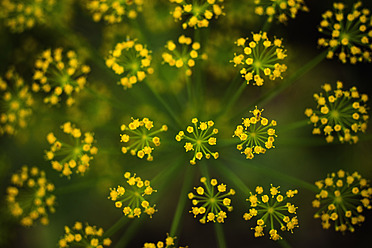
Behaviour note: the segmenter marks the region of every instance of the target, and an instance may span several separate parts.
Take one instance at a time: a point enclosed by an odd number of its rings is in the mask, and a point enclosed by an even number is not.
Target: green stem
[[[279,245],[283,248],[291,248],[292,246],[284,239],[282,239],[278,241]]]
[[[181,191],[178,203],[174,217],[172,223],[170,230],[170,237],[174,237],[178,231],[179,224],[181,220],[182,214],[183,214],[187,199],[187,192],[190,188],[193,180],[192,172],[192,168],[191,166],[187,166],[186,172],[184,178],[184,182]]]
[[[99,93],[93,89],[89,87],[85,87],[84,90],[94,96],[109,103],[114,107],[118,109],[125,110],[127,110],[122,103],[115,98],[111,96],[112,97],[108,97],[103,95]]]
[[[252,192],[237,175],[225,166],[221,161],[216,161],[218,162],[216,167],[217,167],[218,171],[219,169],[221,173],[222,174],[228,177],[229,177],[230,181],[232,181],[236,186],[238,188],[245,194],[249,194],[249,192]]]
[[[261,106],[267,103],[268,102],[287,88],[296,82],[304,75],[310,71],[325,59],[326,55],[329,51],[324,51],[324,52],[318,55],[302,67],[299,69],[286,80],[282,83],[272,90],[264,94],[254,102],[254,103],[250,105],[242,111],[234,116],[234,118],[238,118],[240,116],[244,113],[250,110],[255,106],[261,105],[259,106]]]
[[[218,244],[219,248],[225,248],[227,247],[225,237],[223,230],[222,224],[218,223],[214,223],[214,225],[216,237]]]
[[[111,237],[113,235],[123,227],[129,220],[129,218],[128,217],[123,215],[119,220],[106,231],[104,232],[103,237],[104,238]]]
[[[279,128],[278,129],[278,133],[283,133],[297,129],[305,126],[309,125],[309,120],[305,119],[307,120],[302,120],[288,124],[289,125],[283,125]]]
[[[234,162],[234,163],[246,166],[249,166],[250,168],[267,175],[274,178],[279,178],[283,181],[291,182],[295,185],[297,185],[301,186],[306,189],[312,191],[316,193],[318,192],[318,190],[316,186],[300,179],[293,177],[270,168],[264,167],[262,165],[258,166],[254,165],[252,162],[248,161],[242,161],[238,159],[234,158],[230,156],[230,162]]]
[[[116,243],[115,248],[122,248],[126,247],[128,243],[133,235],[137,230],[140,226],[140,225],[143,221],[143,218],[140,218],[140,219],[133,221],[125,231],[125,233],[121,236],[120,240]]]
[[[271,27],[272,21],[270,23],[268,20],[268,18],[267,18],[263,26],[262,31],[264,32],[268,32],[269,31]]]
[[[156,98],[163,106],[166,110],[171,118],[173,118],[176,123],[179,127],[182,127],[182,123],[181,122],[177,116],[174,112],[164,100],[152,87],[146,80],[145,83],[145,84],[152,93]]]
[[[231,108],[236,102],[239,98],[243,92],[247,85],[244,81],[239,88],[235,93],[229,100],[228,98],[228,103],[226,104],[224,109],[220,112],[219,117],[220,118],[227,112],[231,109]]]

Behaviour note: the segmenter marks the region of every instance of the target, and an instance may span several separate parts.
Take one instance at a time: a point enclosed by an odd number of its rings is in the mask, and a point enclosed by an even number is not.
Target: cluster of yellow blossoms
[[[304,0],[255,0],[255,4],[257,5],[255,9],[255,13],[261,16],[265,14],[268,18],[268,22],[272,22],[275,16],[279,22],[284,23],[288,22],[288,17],[295,18],[299,10],[304,11],[310,11],[305,4]]]
[[[48,213],[55,213],[55,195],[52,194],[55,188],[53,184],[47,181],[44,171],[40,171],[37,167],[30,168],[24,165],[19,172],[12,175],[11,180],[12,186],[7,187],[7,194],[6,198],[11,214],[12,215],[20,220],[21,225],[26,226],[32,226],[38,218],[41,224],[45,225],[49,224]]]
[[[123,208],[123,213],[130,218],[138,217],[139,218],[143,212],[151,217],[156,212],[155,205],[151,206],[149,202],[144,198],[149,196],[156,191],[151,186],[149,180],[143,180],[139,177],[136,177],[136,174],[131,175],[130,171],[124,174],[124,178],[128,180],[126,182],[129,186],[125,188],[119,185],[117,188],[110,188],[110,195],[108,198],[115,202],[115,207],[119,208]]]
[[[156,243],[145,243],[143,247],[144,248],[176,248],[174,241],[177,238],[169,236],[169,234],[167,234],[167,239],[166,237],[165,242],[161,241],[159,241],[155,244]],[[188,248],[186,247],[181,247],[181,246],[177,248]]]
[[[184,20],[182,26],[184,30],[188,27],[195,28],[199,28],[208,27],[210,21],[213,17],[217,18],[223,14],[223,8],[224,8],[222,4],[225,0],[208,0],[204,1],[194,0],[169,0],[170,2],[178,4],[175,8],[171,13],[176,21]]]
[[[370,201],[372,194],[372,189],[368,184],[367,180],[361,177],[359,173],[355,172],[350,174],[340,169],[337,173],[332,173],[323,180],[317,181],[315,184],[318,188],[320,190],[312,204],[314,208],[320,208],[314,216],[316,218],[320,218],[322,222],[322,227],[325,229],[329,229],[331,225],[330,222],[335,221],[335,231],[344,232],[348,230],[353,233],[355,229],[354,226],[359,225],[366,219],[362,214],[364,208],[368,210],[372,208]]]
[[[299,192],[296,190],[288,190],[285,197],[281,193],[280,195],[279,186],[275,187],[271,185],[270,192],[270,196],[262,193],[264,192],[263,187],[257,186],[255,190],[256,194],[250,193],[250,197],[246,200],[250,202],[250,207],[249,212],[245,213],[242,217],[246,220],[250,220],[254,217],[258,218],[257,219],[257,226],[251,229],[255,230],[254,236],[259,237],[264,236],[264,229],[266,226],[269,231],[270,239],[276,241],[282,238],[278,233],[278,230],[284,231],[288,231],[293,232],[294,228],[298,227],[298,220],[296,215],[296,211],[297,207],[286,200],[293,197]]]
[[[168,126],[164,125],[159,129],[155,131],[149,132],[154,126],[152,121],[145,117],[141,120],[132,118],[132,122],[127,126],[123,124],[121,127],[121,131],[126,131],[126,133],[120,135],[121,138],[120,141],[126,143],[131,142],[131,145],[122,147],[122,151],[125,155],[129,150],[132,155],[136,155],[141,159],[146,155],[149,162],[153,160],[152,152],[154,148],[150,145],[160,146],[160,138],[155,135],[161,132],[168,131]]]
[[[218,129],[214,128],[209,134],[208,131],[214,126],[214,122],[210,120],[211,121],[205,122],[200,122],[199,126],[197,123],[199,122],[197,118],[192,119],[193,126],[188,126],[186,130],[192,137],[185,135],[185,131],[180,131],[175,137],[178,142],[184,139],[189,142],[186,142],[184,147],[187,152],[194,151],[194,157],[190,160],[190,164],[195,165],[196,163],[196,159],[200,160],[203,158],[203,154],[208,160],[212,155],[216,160],[219,156],[219,152],[211,152],[207,146],[207,144],[211,146],[216,145],[216,139],[213,135],[218,133]]]
[[[52,132],[48,134],[46,138],[48,142],[51,146],[50,150],[45,152],[46,154],[46,159],[51,161],[52,167],[63,175],[69,177],[74,171],[83,175],[89,167],[93,155],[97,154],[98,150],[93,144],[95,143],[94,136],[92,132],[87,132],[83,134],[84,139],[82,139],[82,135],[81,130],[77,128],[70,122],[65,122],[61,127],[64,133],[71,136],[69,140],[73,139],[73,143],[66,143],[62,141],[58,140]],[[55,160],[58,156],[61,160]]]
[[[126,16],[131,19],[135,19],[137,17],[138,13],[142,11],[144,0],[126,0],[122,1],[116,0],[88,0],[86,4],[87,9],[92,13],[94,22],[98,22],[102,19],[108,23],[112,24],[121,22],[124,16]]]
[[[362,3],[360,2],[355,3],[350,11],[346,13],[346,6],[342,3],[334,3],[333,6],[334,10],[332,11],[328,10],[322,15],[323,19],[320,24],[319,29],[320,32],[327,36],[326,38],[320,38],[318,41],[318,45],[325,47],[329,47],[327,58],[332,59],[335,55],[342,63],[346,63],[349,60],[351,64],[364,61],[371,62],[372,60],[372,47],[371,43],[372,35],[372,20],[370,10],[365,8],[360,10]]]
[[[28,119],[32,113],[32,106],[34,101],[27,85],[24,84],[24,80],[13,69],[9,69],[6,73],[4,79],[0,76],[0,91],[1,95],[0,104],[1,108],[0,123],[0,135],[6,134],[13,135],[20,129],[25,128],[27,125]]]
[[[43,23],[47,22],[46,17],[52,10],[57,0],[31,0],[27,1],[21,0],[2,0],[0,3],[0,18],[3,18],[5,21],[5,25],[9,27],[12,32],[22,32],[27,29],[34,27],[38,23]]]
[[[276,147],[272,144],[275,140],[276,135],[274,127],[278,124],[273,120],[269,123],[268,119],[261,116],[263,109],[261,110],[257,109],[257,105],[254,111],[250,111],[253,116],[249,118],[243,118],[242,125],[238,125],[234,133],[233,137],[236,136],[240,139],[241,143],[237,145],[237,149],[241,151],[242,150],[241,154],[245,154],[247,159],[254,159],[254,154],[264,154],[266,151],[266,149],[270,149]]]
[[[64,237],[60,239],[58,244],[60,248],[77,247],[88,247],[101,248],[110,246],[112,242],[109,238],[102,238],[104,232],[102,228],[98,228],[95,226],[91,226],[86,222],[84,226],[81,222],[76,222],[72,228],[65,226],[65,232]]]
[[[152,60],[151,53],[145,46],[137,42],[137,40],[133,40],[127,39],[129,40],[116,44],[116,45],[114,50],[109,51],[109,55],[106,61],[106,65],[110,68],[118,75],[123,76],[118,83],[124,87],[124,89],[131,88],[133,84],[135,84],[144,80],[147,74],[152,74],[154,70],[150,66]]]
[[[224,223],[224,221],[227,217],[227,213],[223,209],[223,208],[230,212],[234,209],[231,205],[231,200],[229,196],[235,195],[235,190],[231,189],[227,191],[226,185],[222,183],[218,185],[217,179],[211,179],[209,184],[204,176],[200,180],[204,185],[204,187],[200,186],[195,188],[196,194],[192,193],[192,192],[188,194],[189,199],[191,199],[194,206],[190,212],[194,215],[194,219],[198,215],[204,216],[199,220],[203,225],[207,222],[213,222]],[[196,205],[200,205],[199,207]]]
[[[369,117],[367,110],[366,102],[368,101],[368,95],[359,93],[356,87],[352,87],[350,90],[344,91],[342,82],[338,81],[334,91],[329,83],[322,86],[324,93],[314,94],[314,98],[317,103],[317,111],[310,108],[305,109],[305,114],[310,118],[310,122],[314,124],[313,134],[321,134],[323,131],[326,136],[326,140],[329,144],[334,141],[334,136],[336,135],[341,143],[346,142],[355,143],[359,140],[356,134],[360,131],[364,133],[367,128],[367,121]]]
[[[90,67],[81,63],[78,59],[76,52],[71,50],[64,54],[63,52],[63,48],[58,48],[53,51],[49,49],[43,52],[38,58],[35,63],[35,71],[33,76],[34,82],[31,89],[35,92],[43,91],[48,94],[44,99],[44,102],[52,105],[56,105],[63,100],[70,107],[75,101],[73,97],[73,92],[78,93],[83,89],[86,83],[86,79],[87,75],[90,71]]]
[[[282,40],[275,38],[273,42],[268,39],[266,32],[262,32],[258,33],[252,33],[252,40],[248,44],[249,38],[239,38],[235,43],[237,46],[242,48],[243,52],[241,53],[234,53],[234,58],[230,62],[234,63],[234,66],[244,67],[239,71],[248,84],[253,80],[253,85],[262,86],[264,81],[263,76],[267,77],[271,80],[275,80],[277,78],[282,78],[282,73],[287,70],[287,66],[281,62],[286,58],[286,51],[282,45]]]
[[[191,76],[192,72],[191,68],[195,66],[195,60],[202,58],[203,59],[207,58],[205,54],[199,54],[198,51],[200,48],[200,42],[195,42],[193,43],[191,38],[181,35],[178,39],[178,43],[182,46],[178,50],[176,44],[172,41],[168,41],[165,47],[167,48],[169,52],[165,52],[162,54],[163,62],[175,67],[184,69],[187,76]],[[190,49],[189,45],[191,47],[191,51]]]

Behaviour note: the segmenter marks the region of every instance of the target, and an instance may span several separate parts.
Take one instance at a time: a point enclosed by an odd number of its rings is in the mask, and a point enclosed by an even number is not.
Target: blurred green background
[[[171,15],[172,5],[165,0],[145,2],[143,10],[136,20],[125,20],[122,24],[111,25],[93,22],[90,14],[84,7],[85,1],[70,0],[58,2],[59,8],[53,12],[47,25],[41,25],[19,34],[12,33],[1,23],[0,28],[0,72],[2,76],[11,65],[24,77],[26,83],[31,85],[35,57],[45,49],[63,47],[76,50],[80,56],[93,69],[88,77],[87,89],[79,94],[73,107],[50,107],[42,104],[42,95],[36,93],[34,113],[26,129],[20,130],[16,136],[1,136],[0,167],[0,247],[48,248],[57,246],[57,242],[63,234],[65,225],[72,226],[75,221],[80,221],[108,229],[124,215],[108,198],[109,188],[125,183],[122,176],[125,171],[135,172],[144,179],[150,179],[160,174],[161,178],[152,186],[160,191],[156,192],[158,212],[150,219],[146,216],[129,221],[112,237],[113,243],[110,247],[142,247],[144,243],[164,240],[170,228],[179,197],[190,154],[185,154],[183,144],[176,142],[174,136],[180,130],[147,86],[139,83],[129,90],[124,90],[116,83],[118,78],[109,70],[105,68],[104,59],[117,42],[122,41],[128,36],[136,38],[153,52],[154,75],[147,78],[148,82],[174,110],[186,128],[197,111],[188,105],[185,84],[177,70],[161,63],[161,57],[166,41],[177,38],[181,33],[192,37],[193,30],[182,30],[179,23],[175,23]],[[332,230],[322,230],[319,219],[313,219],[315,211],[310,205],[316,194],[295,183],[295,179],[313,183],[340,169],[351,172],[357,171],[369,181],[372,177],[371,129],[360,136],[360,142],[354,145],[344,144],[327,144],[323,137],[311,135],[312,125],[291,128],[292,124],[306,120],[304,113],[306,107],[316,107],[312,95],[321,91],[321,85],[325,83],[335,84],[337,80],[343,81],[345,90],[356,85],[360,92],[371,96],[371,64],[344,65],[335,60],[324,60],[300,79],[258,108],[264,108],[263,116],[278,121],[276,147],[265,154],[248,161],[228,142],[241,118],[248,116],[248,108],[267,92],[274,89],[281,81],[267,82],[261,87],[248,85],[236,104],[215,125],[220,129],[216,148],[220,154],[218,161],[210,160],[205,162],[211,176],[235,189],[234,182],[220,170],[216,163],[229,168],[252,190],[258,185],[268,189],[270,184],[281,186],[280,190],[298,189],[299,193],[292,201],[298,208],[299,228],[295,229],[293,234],[286,233],[283,238],[293,247],[360,247],[369,243],[372,226],[372,211],[365,211],[366,221],[352,233],[339,234]],[[238,72],[229,61],[233,58],[234,41],[240,37],[249,37],[252,32],[259,32],[265,22],[264,18],[254,15],[253,0],[239,1],[225,0],[225,15],[212,22],[210,28],[201,30],[202,48],[210,58],[200,65],[200,72],[193,75],[191,82],[199,75],[204,87],[203,95],[205,102],[200,108],[198,118],[205,121],[211,119],[228,101],[222,97]],[[60,192],[57,196],[56,214],[50,214],[50,224],[46,227],[39,225],[29,228],[21,227],[12,219],[6,206],[5,193],[10,181],[10,176],[24,164],[41,167]],[[84,131],[94,131],[99,151],[85,176],[73,175],[70,180],[59,176],[44,158],[44,153],[49,147],[45,137],[50,131],[57,132],[60,125],[67,121],[73,122]],[[331,8],[333,1],[306,1],[311,12],[300,12],[295,20],[290,19],[287,25],[273,23],[268,33],[270,37],[282,37],[287,53],[288,77],[323,51],[317,48],[317,40],[320,36],[317,30],[323,12]],[[154,162],[148,162],[120,152],[120,124],[129,123],[131,116],[139,118],[148,117],[153,120],[156,127],[166,123],[170,129],[161,136],[162,144],[154,153]],[[246,200],[248,193],[237,190],[237,195],[231,199],[235,210],[229,214],[223,227],[228,247],[276,247],[284,244],[271,241],[267,234],[262,238],[254,238],[252,228],[254,224],[243,220],[242,216],[249,206]],[[189,212],[191,203],[188,199],[176,237],[180,245],[192,247],[218,247],[212,223],[201,225]],[[198,186],[201,174],[197,165],[192,167],[193,186]],[[372,8],[371,1],[364,1],[363,6]]]

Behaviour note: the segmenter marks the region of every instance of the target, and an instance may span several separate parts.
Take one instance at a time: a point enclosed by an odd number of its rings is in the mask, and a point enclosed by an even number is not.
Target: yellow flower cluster
[[[223,8],[224,8],[222,4],[225,0],[208,0],[204,1],[194,0],[169,0],[170,2],[178,4],[175,8],[171,13],[173,17],[177,22],[183,20],[182,28],[186,30],[187,27],[198,28],[208,27],[210,21],[213,17],[217,18],[222,15],[224,15]]]
[[[119,208],[123,208],[123,213],[130,218],[138,217],[139,218],[143,212],[151,217],[157,211],[155,208],[156,205],[151,206],[149,202],[145,198],[151,195],[156,191],[151,186],[149,180],[143,180],[139,177],[136,177],[136,174],[131,175],[130,171],[124,174],[124,178],[128,180],[126,182],[129,186],[125,188],[119,185],[117,188],[110,188],[110,195],[108,198],[115,202],[115,207]]]
[[[133,84],[135,84],[144,80],[147,74],[152,74],[154,69],[150,67],[152,58],[151,53],[145,46],[139,43],[135,40],[129,40],[116,44],[115,49],[110,51],[106,63],[107,67],[111,68],[116,74],[122,76],[122,77],[118,83],[124,87],[124,89],[131,88]]]
[[[72,139],[73,143],[66,143],[62,141],[58,140],[52,132],[48,134],[46,138],[48,142],[51,146],[50,150],[45,152],[46,156],[46,159],[51,161],[52,168],[58,171],[64,176],[70,177],[73,172],[74,171],[83,175],[86,172],[90,165],[90,161],[93,159],[93,155],[97,154],[98,150],[93,144],[97,141],[94,140],[94,134],[90,132],[84,133],[83,137],[80,129],[76,128],[71,122],[65,122],[61,127],[64,133],[68,135],[70,142]],[[59,156],[60,160],[55,159]]]
[[[114,0],[88,0],[86,4],[87,9],[92,13],[94,22],[98,22],[102,19],[108,23],[112,24],[121,22],[124,16],[126,16],[131,19],[135,19],[137,17],[138,13],[142,11],[144,0],[126,0],[122,1]]]
[[[12,32],[22,32],[35,26],[35,24],[47,22],[46,17],[52,10],[57,0],[31,0],[27,1],[21,0],[2,0],[0,3],[0,17],[5,20],[5,25],[9,27]]]
[[[190,164],[195,165],[196,163],[196,159],[200,160],[203,158],[203,154],[208,160],[212,155],[215,160],[219,157],[219,152],[211,152],[207,146],[207,144],[211,146],[216,145],[216,139],[213,135],[218,133],[218,129],[214,128],[209,134],[208,131],[214,126],[214,122],[210,120],[211,121],[205,122],[200,122],[199,126],[197,123],[199,122],[197,118],[192,119],[193,126],[188,126],[186,130],[188,134],[192,135],[191,137],[186,135],[184,131],[180,131],[175,137],[177,141],[181,141],[183,138],[187,141],[184,146],[186,152],[194,151],[194,157],[190,160]]]
[[[199,220],[203,225],[207,222],[213,222],[224,223],[224,221],[227,217],[227,213],[222,209],[226,209],[230,212],[234,209],[231,205],[231,200],[229,196],[235,195],[235,191],[231,188],[228,192],[225,184],[221,183],[218,185],[217,179],[212,179],[208,183],[206,178],[202,177],[200,180],[205,186],[194,187],[196,194],[190,192],[188,195],[189,199],[191,199],[194,206],[190,212],[194,215],[194,219],[198,215],[204,216]]]
[[[255,9],[255,13],[261,16],[266,15],[268,18],[268,22],[272,22],[275,17],[279,22],[284,23],[288,22],[288,17],[295,18],[299,10],[308,12],[309,10],[305,4],[304,0],[255,0],[255,4],[257,5]]]
[[[192,39],[182,34],[178,39],[178,43],[182,46],[178,50],[176,44],[172,41],[168,41],[165,47],[168,49],[168,52],[165,52],[162,54],[163,62],[168,64],[177,68],[183,68],[187,76],[191,76],[192,72],[191,68],[195,67],[196,60],[201,59],[205,59],[207,54],[199,54],[198,51],[200,48],[200,42],[192,42]],[[191,51],[190,49],[191,46]]]
[[[269,123],[268,119],[261,116],[263,109],[261,110],[257,109],[257,105],[256,108],[251,112],[253,116],[251,117],[243,118],[242,124],[237,126],[233,136],[240,138],[241,143],[237,145],[237,149],[243,154],[245,154],[247,159],[254,159],[254,154],[264,154],[267,149],[276,148],[273,144],[275,140],[276,135],[274,127],[278,124],[273,120]]]
[[[156,243],[145,243],[143,247],[144,248],[176,248],[174,241],[176,238],[177,237],[172,237],[167,234],[167,239],[166,237],[165,242],[161,241],[159,241],[155,244]],[[186,247],[181,247],[181,246],[177,248],[188,248]]]
[[[262,86],[264,81],[263,76],[267,77],[271,80],[275,80],[277,78],[283,78],[282,73],[286,71],[288,67],[281,62],[287,57],[286,52],[282,45],[282,40],[275,38],[273,42],[268,39],[267,33],[262,31],[259,33],[252,33],[252,39],[249,43],[249,38],[239,38],[235,43],[237,46],[242,48],[242,53],[234,53],[234,58],[230,62],[234,63],[235,68],[237,66],[244,67],[239,71],[248,84],[253,80],[253,85]]]
[[[56,197],[51,193],[55,190],[55,186],[51,183],[47,181],[44,171],[40,171],[37,167],[30,168],[26,166],[23,166],[20,171],[12,175],[11,180],[12,186],[7,187],[7,194],[6,199],[11,215],[19,219],[22,226],[32,226],[39,218],[40,224],[46,225],[49,223],[48,214],[56,212],[54,206]]]
[[[159,129],[155,131],[149,132],[154,126],[152,121],[145,117],[141,120],[132,118],[132,122],[127,126],[123,124],[121,128],[122,131],[126,131],[126,133],[120,135],[121,138],[120,141],[126,143],[131,142],[131,145],[122,147],[122,151],[125,155],[129,150],[132,155],[137,155],[138,158],[142,158],[146,156],[148,161],[152,161],[153,159],[152,153],[153,149],[152,145],[159,146],[161,142],[159,137],[155,135],[161,132],[168,131],[168,126],[164,125]]]
[[[112,242],[109,238],[103,238],[104,232],[102,228],[97,228],[96,226],[92,226],[87,223],[83,224],[80,222],[76,222],[72,228],[65,226],[65,232],[64,237],[59,240],[58,244],[60,248],[77,247],[88,247],[101,248],[110,246]]]
[[[321,134],[323,131],[326,136],[326,140],[329,144],[334,141],[334,136],[337,136],[340,142],[356,143],[358,140],[357,132],[364,132],[367,128],[367,121],[369,117],[367,110],[366,102],[368,101],[368,95],[359,93],[356,87],[352,87],[350,90],[344,91],[342,82],[338,81],[334,91],[329,83],[322,86],[324,93],[314,94],[314,98],[317,103],[317,109],[315,110],[308,108],[305,111],[305,115],[310,118],[310,122],[314,124],[313,134]]]
[[[4,79],[0,76],[0,91],[1,95],[0,104],[1,108],[0,123],[0,135],[6,134],[13,135],[17,132],[18,129],[26,128],[29,117],[32,113],[32,106],[34,101],[28,86],[24,84],[24,80],[13,69],[9,69],[6,73]]]
[[[31,89],[35,92],[43,91],[48,94],[44,99],[44,102],[52,105],[56,105],[63,100],[66,101],[67,106],[71,106],[75,102],[73,94],[81,91],[84,87],[86,83],[86,79],[87,75],[90,71],[90,67],[81,63],[78,59],[76,52],[71,50],[64,54],[63,52],[63,48],[58,48],[54,50],[49,49],[43,52],[38,58],[35,63],[35,71],[33,76],[34,82]]]
[[[325,229],[329,229],[331,225],[330,222],[334,222],[336,231],[344,232],[348,230],[353,233],[355,229],[354,226],[359,225],[366,219],[362,214],[363,210],[372,208],[370,201],[372,194],[372,189],[368,184],[367,180],[361,177],[361,175],[357,172],[350,174],[340,169],[337,173],[332,173],[323,180],[315,182],[315,184],[319,190],[319,194],[316,194],[316,199],[312,202],[313,208],[320,208],[314,216],[316,218],[320,218],[322,222],[322,227]]]
[[[254,236],[259,237],[264,236],[264,229],[266,226],[269,231],[270,239],[276,241],[282,238],[278,233],[279,230],[283,231],[290,231],[292,234],[294,228],[298,227],[298,220],[296,214],[297,207],[289,202],[288,202],[287,198],[291,198],[299,192],[296,190],[288,190],[285,196],[281,195],[279,190],[280,186],[275,187],[272,184],[270,190],[270,195],[264,194],[263,187],[257,186],[255,190],[256,194],[250,193],[248,200],[250,203],[250,210],[242,216],[246,220],[251,220],[254,216],[257,220],[257,226],[251,229],[255,231]]]
[[[360,10],[362,3],[359,1],[354,4],[351,10],[348,13],[346,7],[343,3],[333,3],[333,11],[329,10],[322,15],[323,18],[318,29],[322,33],[328,37],[324,38],[320,38],[318,41],[318,46],[329,47],[327,58],[332,59],[335,55],[343,64],[348,61],[352,64],[359,62],[372,62],[372,47],[371,43],[372,35],[372,20],[370,10],[365,8]]]

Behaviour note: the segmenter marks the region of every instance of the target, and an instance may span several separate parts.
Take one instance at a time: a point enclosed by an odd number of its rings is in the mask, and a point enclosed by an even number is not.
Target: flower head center
[[[274,212],[274,208],[273,207],[269,207],[267,210],[267,211],[269,214],[273,214]]]
[[[256,133],[255,132],[251,132],[250,135],[253,139],[254,138],[256,137]]]
[[[262,66],[262,62],[257,60],[254,62],[254,66],[257,68],[261,68]]]
[[[330,114],[332,118],[333,117],[334,119],[338,119],[339,117],[339,112],[336,110],[332,110]]]
[[[341,203],[342,201],[342,197],[340,196],[335,197],[335,201],[334,199],[335,203]]]

